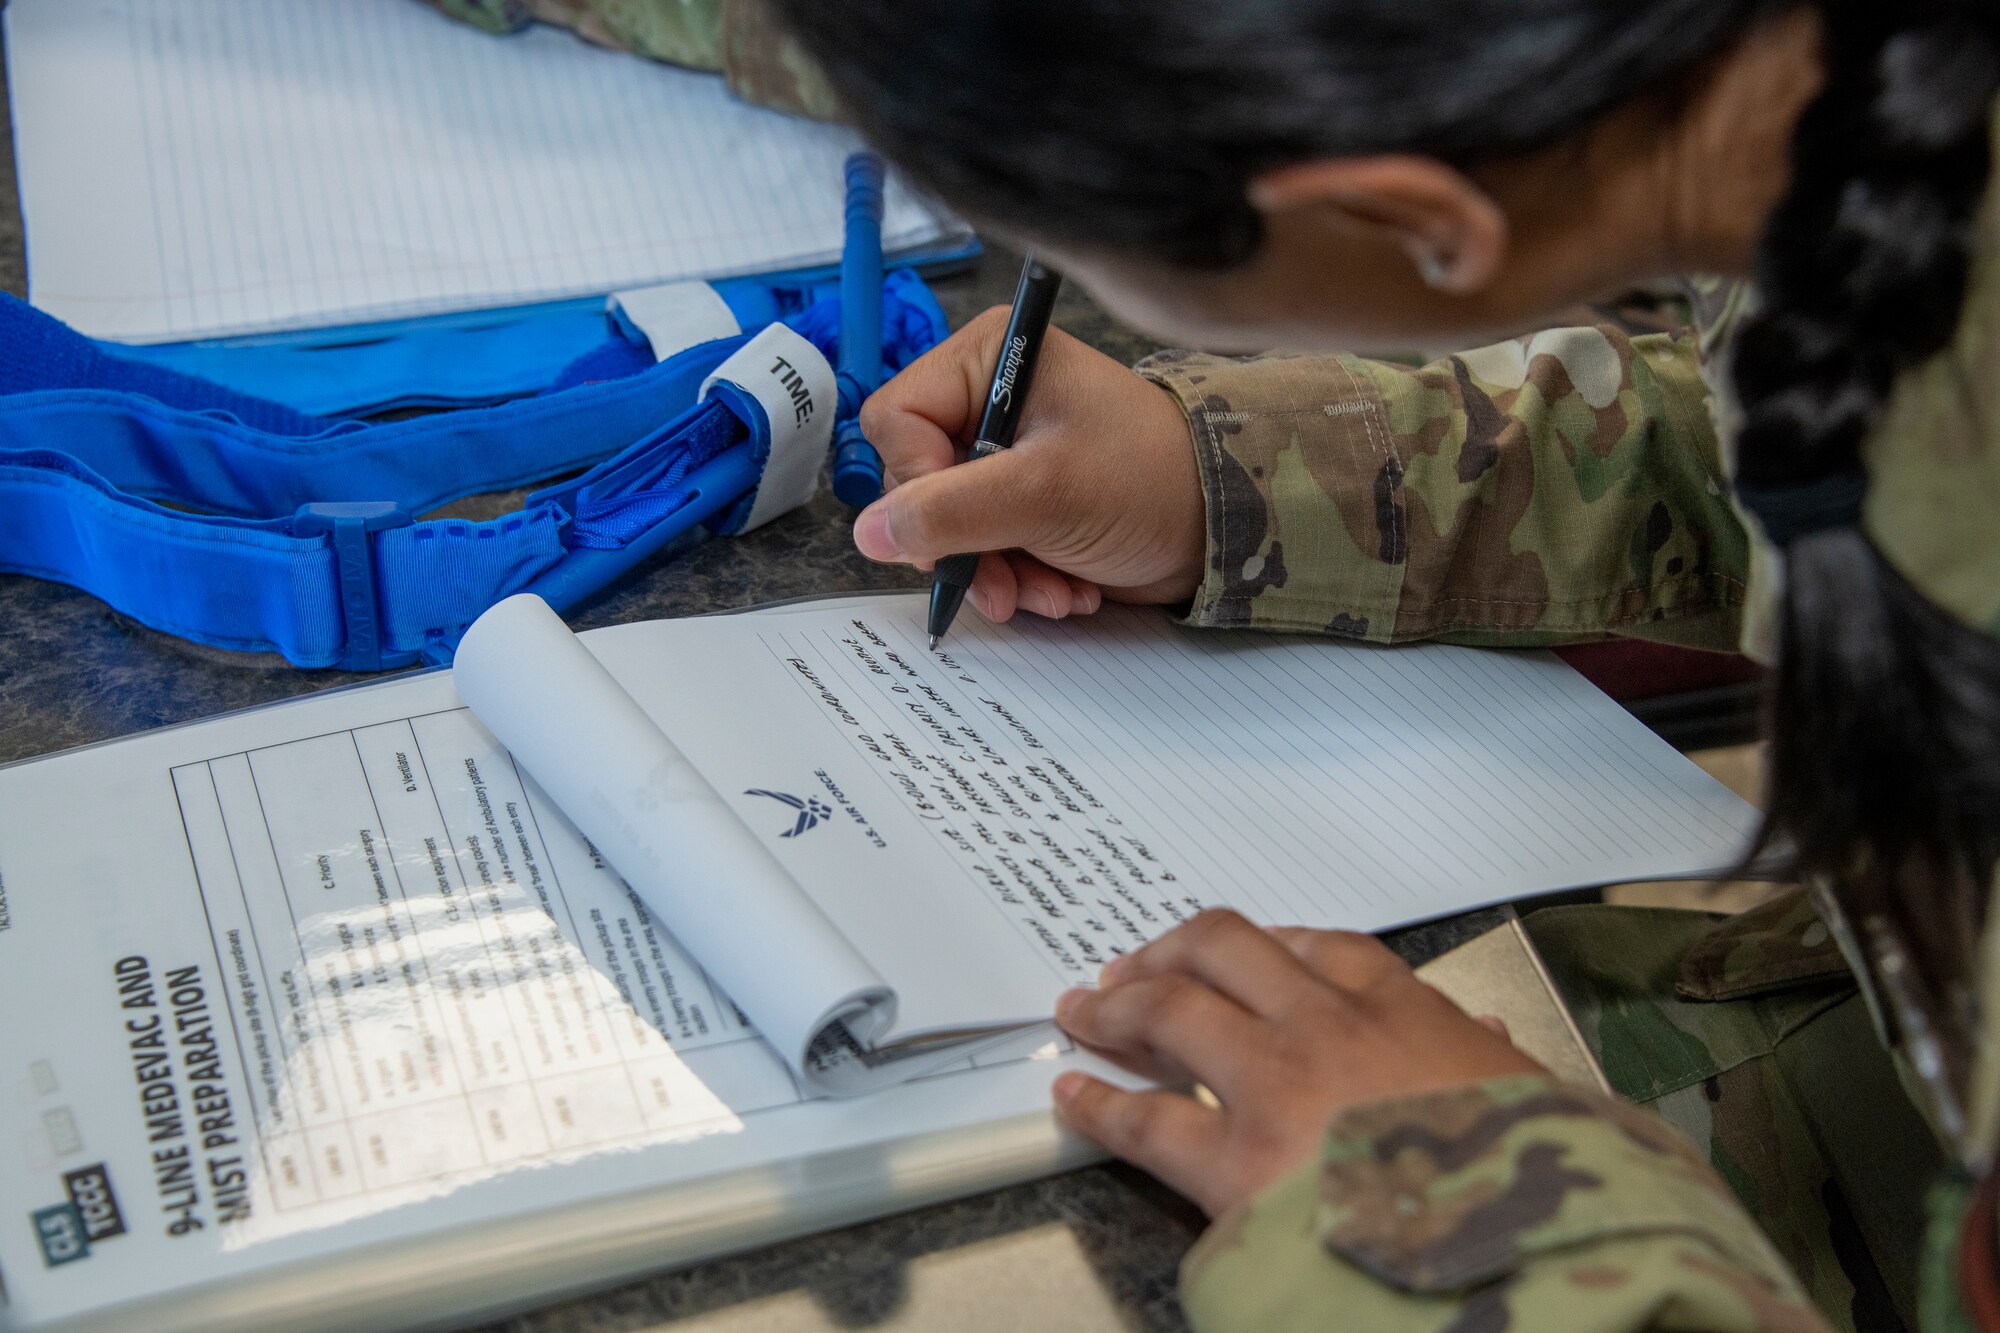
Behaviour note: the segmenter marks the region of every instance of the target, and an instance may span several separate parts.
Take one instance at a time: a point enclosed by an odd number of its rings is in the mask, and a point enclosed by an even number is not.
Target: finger
[[[1011,550],[1003,555],[1015,577],[1016,586],[1024,592],[1032,579],[1040,586],[1042,580],[1061,579],[1062,587],[1046,584],[1055,595],[1055,606],[1067,606],[1064,615],[1092,614],[1101,608],[1104,598],[1103,590],[1094,581],[1065,573],[1024,552]],[[1024,600],[1018,604],[1018,609],[1033,609],[1046,616],[1049,612],[1030,607]]]
[[[1511,1033],[1505,1021],[1496,1015],[1483,1015],[1478,1017],[1478,1022],[1503,1039],[1511,1042]]]
[[[1032,609],[1045,616],[1049,613],[1020,600],[1030,578],[1037,580],[1037,586],[1048,586],[1056,593],[1056,605],[1068,604],[1066,614],[1088,614],[1101,608],[1103,592],[1093,581],[1063,574],[1024,552],[1013,551],[1002,553],[990,553],[984,557],[967,598],[989,619],[1000,620],[1007,618],[993,613],[1004,606],[1009,616],[1017,609]],[[1064,588],[1055,589],[1039,582],[1048,579],[1062,579]]]
[[[1032,548],[1060,526],[1062,516],[1051,502],[1061,493],[1050,477],[1053,454],[1007,449],[962,466],[948,468],[908,480],[870,505],[856,520],[855,541],[864,555],[881,562],[897,561],[924,566],[952,553]]]
[[[1192,1090],[1198,1094],[1205,1091],[1194,1077],[1181,1067],[1161,1057],[1148,1054],[1112,1051],[1072,1038],[1075,1049],[1086,1052],[1161,1087],[1182,1090]],[[1210,1101],[1214,1101],[1214,1094],[1208,1093]]]
[[[1021,552],[1008,552],[1004,557],[1014,572],[1018,589],[1017,604],[1019,608],[1050,619],[1060,619],[1071,612],[1074,593],[1069,579],[1033,557]]]
[[[1006,308],[995,306],[906,368],[865,401],[859,418],[863,434],[882,456],[885,471],[903,483],[947,467],[956,460],[956,443],[970,438],[983,405],[1007,315]]]
[[[1148,1171],[1213,1214],[1217,1207],[1209,1179],[1226,1143],[1223,1113],[1180,1094],[1156,1090],[1126,1091],[1077,1071],[1068,1071],[1057,1079],[1052,1089],[1060,1117],[1071,1128],[1116,1155]]]
[[[1115,988],[1176,973],[1192,976],[1254,1013],[1273,1017],[1291,1011],[1321,984],[1280,941],[1231,910],[1208,910],[1107,965],[1100,977],[1101,986]]]
[[[1353,932],[1309,929],[1300,927],[1275,927],[1268,932],[1317,977],[1348,992],[1362,992],[1397,976],[1412,975],[1407,964],[1375,936]]]
[[[896,448],[903,471],[899,472],[885,464],[883,470],[883,494],[892,491],[912,479],[953,465],[962,460],[963,454],[952,439],[937,428],[919,419],[899,419],[894,436],[899,442]],[[864,425],[862,434],[881,456],[882,450],[875,440],[886,434],[886,428],[878,426],[872,435]],[[868,419],[864,403],[863,422]]]
[[[968,592],[968,599],[983,616],[996,623],[1003,623],[1011,618],[1017,606],[1018,586],[1013,566],[1002,554],[989,553],[982,556],[972,585]]]
[[[1244,1095],[1247,1078],[1259,1069],[1268,1069],[1275,1036],[1272,1027],[1214,989],[1184,974],[1171,973],[1105,989],[1076,989],[1059,998],[1056,1017],[1060,1026],[1075,1039],[1119,1062],[1144,1066],[1135,1071],[1152,1074],[1164,1069],[1211,1086],[1226,1103]]]

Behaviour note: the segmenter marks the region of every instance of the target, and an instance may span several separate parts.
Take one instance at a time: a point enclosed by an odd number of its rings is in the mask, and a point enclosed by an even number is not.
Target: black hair
[[[1468,165],[1560,142],[1633,93],[1693,66],[1764,15],[1784,10],[1792,0],[1463,0],[1414,4],[1393,0],[1167,0],[956,0],[938,7],[907,0],[773,0],[825,72],[851,119],[911,176],[980,220],[1046,239],[1210,269],[1240,262],[1256,248],[1261,228],[1246,192],[1251,177],[1275,165],[1320,157],[1409,150]]]
[[[1906,944],[1913,972],[1896,983],[1905,1011],[1930,1011],[1948,1080],[1963,1090],[1977,1014],[1976,952],[2000,847],[2000,645],[1930,603],[1882,557],[1860,526],[1867,479],[1861,451],[1902,375],[1950,346],[1962,318],[1978,237],[1978,215],[1992,176],[1994,99],[2000,88],[2000,5],[1984,0],[1884,6],[1825,0],[1827,83],[1794,132],[1791,181],[1758,253],[1757,286],[1765,310],[1738,337],[1732,374],[1745,417],[1738,443],[1738,495],[1785,551],[1779,658],[1768,697],[1771,768],[1764,841],[1788,844],[1795,872],[1828,882],[1863,928],[1887,922]]]
[[[2000,83],[2000,5],[1991,0],[1432,0],[951,0],[773,0],[863,131],[921,183],[982,220],[1050,242],[1201,268],[1227,267],[1253,254],[1261,234],[1246,188],[1257,173],[1295,160],[1415,151],[1468,167],[1566,143],[1627,100],[1697,77],[1763,22],[1810,4],[1823,18],[1828,79],[1794,134],[1793,178],[1759,252],[1760,313],[1743,328],[1733,372],[1745,414],[1738,493],[1788,553],[1779,657],[1768,702],[1774,756],[1763,845],[1788,847],[1797,873],[1824,878],[1872,932],[1885,921],[1914,951],[1925,1008],[1941,1011],[1961,1067],[1973,1030],[1974,945],[2000,845],[2000,654],[1994,641],[1928,603],[1882,558],[1858,525],[1866,484],[1859,453],[1901,374],[1949,346],[1965,303],[1979,207],[1992,173],[1991,118]]]

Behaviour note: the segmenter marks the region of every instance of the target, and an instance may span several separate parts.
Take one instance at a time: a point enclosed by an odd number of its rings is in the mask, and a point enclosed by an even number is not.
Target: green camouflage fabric
[[[835,117],[835,104],[829,89],[801,48],[780,31],[758,0],[429,0],[444,13],[496,33],[511,33],[537,21],[564,26],[599,44],[694,69],[723,72],[732,91],[749,102],[824,119]]]
[[[1922,1186],[1946,1173],[1937,1133],[1913,1105],[1833,936],[1801,889],[1717,926],[1706,914],[1637,908],[1567,907],[1532,913],[1525,923],[1581,1032],[1618,1096],[1651,1109],[1696,1144],[1778,1248],[1815,1304],[1837,1327],[1864,1331],[1917,1328],[1925,1219]]]
[[[1743,1328],[1734,1304],[1751,1280],[1792,1295],[1759,1307],[1757,1329],[1824,1328],[1849,1333],[1965,1333],[1954,1262],[1970,1176],[1943,1146],[1957,1141],[1901,1046],[1884,1045],[1880,1021],[1839,946],[1847,930],[1820,915],[1831,906],[1801,889],[1720,924],[1706,913],[1598,906],[1550,908],[1527,916],[1525,925],[1620,1102],[1565,1089],[1566,1103],[1508,1102],[1506,1134],[1471,1134],[1457,1094],[1384,1103],[1340,1116],[1321,1160],[1222,1221],[1184,1267],[1185,1298],[1205,1333],[1312,1325],[1329,1310],[1371,1309],[1369,1329],[1598,1330]],[[1679,1143],[1745,1211],[1719,1227],[1711,1199],[1689,1205],[1684,1174],[1667,1186],[1652,1159],[1583,1157],[1586,1116],[1604,1115]],[[1669,1262],[1694,1235],[1747,1265],[1747,1275]],[[1568,1285],[1617,1284],[1624,1297],[1606,1313],[1566,1301]],[[1491,1186],[1538,1163],[1562,1183],[1493,1196]],[[1756,1228],[1790,1276],[1774,1287],[1761,1251],[1741,1245],[1734,1228]],[[1317,1190],[1322,1206],[1306,1221],[1298,1215],[1300,1190]],[[1374,1166],[1355,1174],[1355,1140],[1371,1142]],[[1441,1163],[1474,1165],[1437,1175]]]
[[[1344,1112],[1330,1124],[1321,1163],[1295,1173],[1223,1219],[1192,1249],[1183,1266],[1183,1296],[1191,1322],[1204,1333],[1341,1328],[1499,1333],[1509,1330],[1590,1333],[1643,1329],[1789,1333],[1827,1328],[1777,1254],[1695,1150],[1659,1119],[1603,1096],[1535,1076],[1516,1076],[1462,1089],[1382,1102]]]
[[[1414,368],[1351,356],[1278,355],[1238,360],[1169,351],[1140,364],[1139,371],[1176,395],[1190,422],[1207,497],[1208,564],[1189,616],[1195,625],[1324,633],[1385,643],[1427,638],[1482,645],[1539,646],[1617,633],[1769,657],[1777,558],[1736,509],[1727,481],[1738,420],[1728,376],[1731,337],[1757,304],[1748,285],[1693,278],[1687,285],[1697,331],[1631,336],[1611,325],[1554,329]],[[1951,349],[1904,378],[1864,452],[1871,479],[1863,526],[1885,557],[1928,598],[1972,626],[2000,635],[2000,186],[1980,218],[1981,245],[1961,326]]]
[[[1178,397],[1192,428],[1208,502],[1208,563],[1189,618],[1198,625],[1325,633],[1382,643],[1427,639],[1482,645],[1539,646],[1624,634],[1723,650],[1736,646],[1750,565],[1750,541],[1731,504],[1695,338],[1686,334],[1632,335],[1609,324],[1553,330],[1417,367],[1347,356],[1279,355],[1243,360],[1170,352],[1146,360],[1137,369]]]
[[[1220,1222],[1183,1268],[1184,1299],[1203,1332],[1323,1326],[1329,1311],[1366,1311],[1340,1326],[1389,1330],[1835,1329],[1847,1333],[1962,1330],[1951,1252],[1965,1204],[1964,1176],[1945,1161],[1935,1129],[1917,1109],[1830,930],[1802,889],[1721,924],[1707,914],[1638,908],[1562,907],[1530,914],[1525,924],[1620,1102],[1534,1078],[1359,1108],[1335,1120],[1322,1158]],[[1622,1140],[1651,1150],[1606,1152]]]
[[[1813,982],[1851,983],[1852,978],[1837,939],[1821,919],[1805,890],[1796,888],[1704,931],[1679,959],[1674,988],[1684,998],[1711,1001],[1741,999]]]

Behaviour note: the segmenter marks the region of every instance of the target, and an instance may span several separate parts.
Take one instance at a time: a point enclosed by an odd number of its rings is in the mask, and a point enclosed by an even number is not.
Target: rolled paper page
[[[493,606],[466,632],[453,669],[459,696],[599,851],[688,953],[703,966],[787,1062],[813,1086],[838,1094],[866,1090],[860,1082],[826,1077],[828,1044],[841,1045],[843,1033],[864,1051],[894,1025],[893,992],[658,726],[541,599],[521,593]]]

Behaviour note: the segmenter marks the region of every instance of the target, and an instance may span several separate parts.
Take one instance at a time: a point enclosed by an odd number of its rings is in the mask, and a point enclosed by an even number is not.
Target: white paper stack
[[[4,10],[9,79],[33,303],[91,335],[144,343],[344,325],[591,295],[667,281],[782,271],[836,260],[842,243],[842,160],[857,144],[849,132],[748,106],[731,97],[720,79],[598,49],[561,30],[541,27],[501,40],[448,20],[416,0],[15,0]],[[930,245],[959,227],[892,181],[882,235],[889,251]]]

